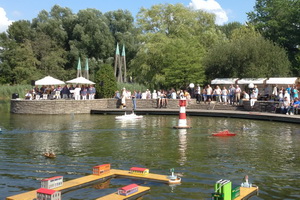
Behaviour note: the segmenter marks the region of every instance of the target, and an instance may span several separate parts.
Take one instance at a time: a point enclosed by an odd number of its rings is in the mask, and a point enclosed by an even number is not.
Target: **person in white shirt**
[[[172,99],[176,99],[177,97],[176,91],[173,89],[171,95]]]
[[[276,84],[273,88],[272,93],[272,94],[277,100],[278,96],[278,87]]]
[[[284,94],[284,98],[288,98],[287,99],[290,103],[291,97],[290,99],[290,95],[287,90],[286,90]]]
[[[220,99],[221,95],[221,91],[222,92],[219,86],[216,86],[215,90],[214,91],[214,95],[216,96],[216,100],[217,102],[221,102],[221,97]]]
[[[156,90],[153,90],[152,97],[152,99],[157,99],[157,94]]]
[[[236,85],[235,94],[235,101],[238,106],[240,103],[240,96],[241,92],[242,92],[240,87],[238,86],[240,85]]]
[[[224,86],[222,90],[222,101],[223,101],[225,105],[227,105],[227,101],[228,91],[225,86]]]
[[[81,90],[81,89],[78,84],[74,90],[74,94],[75,100],[80,100],[81,98],[80,94]]]
[[[195,92],[196,102],[197,103],[199,104],[201,100],[201,89],[199,84],[197,84],[195,88]]]
[[[212,100],[212,95],[213,91],[211,87],[210,86],[209,84],[206,89],[206,92],[207,100],[210,101]]]
[[[255,103],[257,100],[257,96],[255,91],[253,90],[250,96],[251,97],[250,101],[250,105],[252,109],[253,108],[255,104]]]
[[[33,97],[32,92],[30,89],[26,94],[25,97],[26,100],[32,100]]]

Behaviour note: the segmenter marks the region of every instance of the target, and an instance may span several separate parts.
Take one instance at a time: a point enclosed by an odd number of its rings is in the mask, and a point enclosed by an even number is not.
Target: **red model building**
[[[136,192],[138,192],[138,185],[136,184],[132,184],[128,185],[118,189],[118,194],[121,195],[127,196],[128,195],[132,194]]]
[[[61,200],[61,192],[59,191],[53,190],[51,189],[41,188],[37,190],[37,200]]]

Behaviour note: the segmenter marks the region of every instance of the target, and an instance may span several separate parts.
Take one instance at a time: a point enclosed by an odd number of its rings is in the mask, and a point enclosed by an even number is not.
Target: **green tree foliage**
[[[23,20],[14,22],[9,28],[7,32],[0,35],[0,83],[28,83],[32,80],[41,78],[47,75],[51,75],[64,81],[75,77],[78,57],[84,59],[89,57],[90,63],[91,80],[95,77],[95,73],[99,68],[99,64],[106,63],[111,63],[114,56],[115,38],[118,38],[125,43],[127,52],[129,51],[130,56],[129,60],[134,57],[137,48],[136,35],[137,31],[133,24],[133,18],[129,12],[120,10],[115,13],[102,14],[99,10],[91,9],[80,10],[76,15],[69,8],[65,8],[55,5],[50,11],[42,10],[32,22]]]
[[[122,48],[124,44],[126,48],[126,61],[133,59],[136,54],[137,50],[138,44],[137,36],[139,33],[138,29],[134,26],[134,19],[131,13],[127,10],[118,10],[116,11],[111,11],[104,14],[106,17],[108,21],[108,25],[111,33],[114,38],[114,44],[119,43],[121,49]]]
[[[239,28],[243,27],[243,25],[241,23],[237,22],[233,22],[220,26],[218,26],[218,30],[219,28],[221,32],[222,31],[226,36],[226,38],[231,38],[233,31]]]
[[[250,23],[254,24],[256,29],[260,31],[264,37],[273,41],[287,49],[289,56],[291,63],[292,61],[294,75],[300,75],[300,36],[299,32],[300,22],[300,0],[257,0],[253,12],[248,13],[248,16]]]
[[[137,21],[139,27],[143,33],[140,37],[141,44],[137,54],[130,64],[131,68],[131,74],[134,80],[143,84],[148,85],[152,88],[159,87],[165,88],[174,87],[186,87],[190,82],[199,83],[203,83],[205,79],[202,59],[205,55],[206,49],[216,41],[219,36],[215,27],[213,15],[208,14],[204,12],[191,10],[180,4],[173,5],[171,4],[160,5],[151,6],[151,9],[143,9],[139,12]]]
[[[206,62],[206,72],[209,79],[220,78],[248,78],[271,77],[288,76],[290,72],[290,63],[286,54],[285,50],[272,42],[263,38],[262,36],[251,27],[244,27],[235,30],[232,35],[232,39],[228,40],[224,40],[217,43],[210,49],[205,60]]]
[[[96,94],[98,98],[111,98],[113,97],[115,92],[117,89],[117,84],[116,79],[114,76],[114,71],[112,66],[107,64],[105,64],[100,67],[100,68],[101,69],[96,72],[95,84],[96,82]]]

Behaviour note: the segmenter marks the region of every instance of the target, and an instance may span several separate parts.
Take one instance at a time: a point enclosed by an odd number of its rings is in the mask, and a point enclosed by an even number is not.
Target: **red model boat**
[[[211,135],[216,136],[222,136],[220,137],[229,136],[234,136],[237,134],[229,132],[228,130],[223,130],[225,131],[221,131],[217,133],[214,133]]]

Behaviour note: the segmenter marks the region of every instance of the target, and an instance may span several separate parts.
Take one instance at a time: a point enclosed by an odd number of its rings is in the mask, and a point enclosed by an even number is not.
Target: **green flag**
[[[81,65],[80,56],[78,62],[77,70],[80,70],[81,72]]]
[[[88,59],[89,58],[86,58],[85,69],[87,72],[89,70]]]

